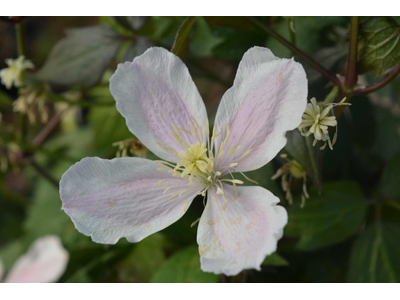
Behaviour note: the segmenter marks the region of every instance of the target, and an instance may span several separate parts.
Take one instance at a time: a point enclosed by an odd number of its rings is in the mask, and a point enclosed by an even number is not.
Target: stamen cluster
[[[299,127],[298,127],[302,135],[307,137],[314,133],[314,139],[313,146],[315,146],[318,141],[325,141],[324,145],[319,149],[323,151],[328,143],[330,149],[333,150],[333,146],[336,142],[337,138],[337,123],[336,118],[333,114],[332,109],[337,106],[346,105],[352,105],[349,103],[343,103],[346,101],[346,97],[339,103],[330,103],[330,104],[322,102],[317,103],[316,99],[312,98],[310,103],[308,103],[305,111],[302,117],[302,121]],[[332,142],[329,135],[328,127],[336,127],[336,131],[334,135]],[[305,129],[310,127],[309,131],[305,133]]]
[[[178,128],[175,124],[171,124],[172,128],[171,134],[182,148],[178,152],[174,148],[158,143],[157,144],[169,152],[174,154],[181,161],[175,165],[165,161],[155,161],[172,168],[159,168],[158,171],[165,171],[170,173],[174,176],[183,178],[188,177],[189,181],[188,186],[191,186],[200,184],[202,188],[199,194],[205,197],[205,194],[208,189],[215,189],[216,194],[221,196],[222,200],[227,202],[223,188],[222,182],[228,182],[233,184],[234,189],[237,194],[236,184],[243,184],[244,182],[233,177],[231,170],[235,170],[239,160],[243,158],[251,152],[251,149],[244,152],[238,159],[226,166],[223,163],[227,157],[237,152],[241,147],[240,145],[236,147],[233,144],[226,153],[225,146],[227,145],[231,132],[228,123],[226,129],[226,135],[224,140],[220,146],[217,157],[214,156],[213,150],[216,137],[220,136],[222,131],[217,132],[215,126],[210,140],[208,120],[206,131],[208,142],[204,143],[203,129],[192,116],[193,122],[190,123],[190,130],[183,128]],[[183,133],[184,132],[196,139],[196,143],[189,145],[185,140]],[[180,196],[188,190],[183,190],[178,193],[172,194],[170,199]],[[170,186],[164,190],[164,194],[176,187]],[[227,174],[231,175],[232,179],[226,179],[222,177]],[[156,183],[157,186],[169,180],[165,179]],[[216,169],[217,164],[224,167],[219,170]],[[216,201],[215,195],[211,198]],[[242,173],[246,179],[251,180]]]

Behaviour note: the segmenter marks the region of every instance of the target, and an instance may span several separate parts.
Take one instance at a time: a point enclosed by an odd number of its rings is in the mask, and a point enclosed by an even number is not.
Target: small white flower
[[[7,283],[39,283],[56,282],[64,273],[68,262],[69,256],[68,252],[64,249],[58,236],[49,235],[37,239],[31,246],[28,252],[20,257],[13,266],[4,281]],[[0,262],[0,283],[2,278],[3,272],[1,261]]]
[[[130,242],[138,242],[148,236],[167,227],[181,218],[197,195],[208,196],[206,206],[199,223],[197,238],[202,271],[231,276],[250,268],[259,269],[266,256],[274,252],[287,222],[287,211],[281,206],[277,206],[279,199],[262,187],[237,187],[244,182],[234,178],[234,174],[258,169],[273,159],[286,143],[285,133],[299,126],[306,104],[307,90],[306,75],[301,65],[292,60],[276,58],[267,48],[254,47],[246,52],[239,66],[233,87],[226,92],[222,99],[215,118],[215,126],[210,133],[206,109],[185,65],[178,57],[162,48],[151,48],[132,62],[121,63],[110,81],[110,89],[117,103],[117,109],[125,118],[129,129],[147,148],[163,160],[154,162],[143,158],[125,157],[108,160],[97,158],[86,158],[71,167],[62,177],[60,184],[60,193],[64,211],[70,216],[78,230],[99,243],[114,244],[123,236]]]
[[[344,105],[352,105],[349,103],[344,103],[347,98],[343,98],[339,103],[329,103],[329,104],[322,102],[317,103],[316,99],[312,98],[310,103],[307,104],[307,107],[302,117],[302,121],[299,127],[298,127],[302,135],[307,137],[314,133],[314,139],[313,146],[315,146],[318,141],[325,141],[324,145],[319,150],[324,150],[327,144],[327,142],[331,150],[333,150],[333,146],[337,139],[337,121],[332,111],[333,107]],[[332,142],[329,135],[328,127],[336,127],[336,131]],[[310,126],[308,133],[304,130]]]
[[[33,63],[29,60],[25,59],[23,55],[14,60],[12,59],[6,59],[5,61],[9,68],[5,68],[0,71],[0,77],[2,84],[6,86],[7,89],[11,89],[12,86],[19,87],[23,86],[22,76],[25,70],[29,69],[33,69],[34,67]]]

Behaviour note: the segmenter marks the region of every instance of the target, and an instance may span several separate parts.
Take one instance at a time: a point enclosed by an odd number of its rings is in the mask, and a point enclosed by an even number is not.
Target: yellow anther
[[[186,191],[187,193],[187,190],[182,190],[179,194],[179,196],[183,195]]]
[[[164,182],[167,182],[169,180],[167,179],[163,179],[165,180],[161,180],[155,184],[155,187],[159,185]]]
[[[183,131],[189,134],[189,135],[193,135],[192,134],[191,132],[187,130],[182,128],[177,128],[181,131]]]
[[[163,194],[167,193],[170,189],[174,188],[176,186],[169,186],[171,187],[167,187],[163,192]]]
[[[194,122],[196,125],[199,131],[200,136],[200,140],[203,141],[203,132],[201,126],[199,125],[194,117],[191,117]]]
[[[193,123],[190,123],[191,129],[195,138],[197,139],[197,133],[194,126],[193,127]]]
[[[168,172],[172,170],[168,168],[157,168],[157,171],[164,171]]]
[[[220,195],[223,195],[224,194],[223,190],[219,187],[217,187],[217,192],[216,193]]]
[[[239,164],[235,162],[236,163],[232,163],[228,166],[231,168],[235,167]]]
[[[192,223],[190,227],[193,227],[194,226],[199,222],[200,218],[197,219],[197,220]]]
[[[176,197],[178,196],[178,194],[174,194],[168,198],[170,199],[168,200],[171,200]]]
[[[240,159],[243,158],[253,151],[254,150],[250,149],[248,150],[242,154],[242,157],[241,155]]]

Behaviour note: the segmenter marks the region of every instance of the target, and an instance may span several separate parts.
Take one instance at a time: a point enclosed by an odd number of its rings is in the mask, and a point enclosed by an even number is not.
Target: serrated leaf
[[[281,256],[275,252],[275,253],[272,254],[266,257],[263,263],[264,264],[276,266],[287,266],[289,265],[288,261]]]
[[[351,282],[400,282],[400,246],[399,242],[400,238],[400,225],[392,223],[379,223],[370,226],[361,234],[353,245],[350,261],[348,281]]]
[[[121,44],[122,40],[121,36],[108,26],[104,25],[83,28],[71,29],[67,31],[67,36],[57,43],[53,48],[43,67],[36,73],[36,77],[40,80],[53,84],[67,87],[78,84],[85,88],[91,87],[99,82],[104,71],[116,54]]]
[[[187,55],[189,46],[189,36],[197,19],[197,17],[188,17],[182,24],[179,29],[176,36],[174,43],[172,47],[171,52],[178,56],[182,59],[185,59]]]
[[[364,219],[366,208],[366,200],[358,185],[352,182],[333,182],[324,184],[321,195],[318,195],[316,191],[312,190],[304,208],[294,205],[287,207],[289,217],[288,225],[285,227],[284,232],[286,236],[299,237],[300,239],[295,248],[300,250],[309,251],[344,241],[359,230]]]
[[[360,25],[359,34],[360,38],[359,42],[358,65],[358,72],[361,73],[376,71],[376,77],[380,77],[389,71],[400,62],[400,26],[392,17],[371,17],[361,24]]]
[[[393,199],[400,199],[400,181],[399,183],[400,175],[400,151],[388,162],[385,168],[382,176],[381,187],[381,191],[385,197]]]
[[[220,276],[210,273],[206,273],[200,270],[200,260],[197,246],[190,246],[176,253],[167,260],[156,273],[150,282],[157,283],[213,283],[218,282]]]

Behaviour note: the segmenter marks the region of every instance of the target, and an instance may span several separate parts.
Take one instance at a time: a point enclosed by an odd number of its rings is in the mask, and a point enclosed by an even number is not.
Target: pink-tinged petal
[[[199,247],[201,266],[202,271],[218,274],[222,273],[228,276],[233,276],[245,269],[259,269],[266,256],[276,251],[278,240],[282,237],[283,229],[287,222],[287,211],[281,206],[277,206],[279,199],[267,190],[261,187],[237,187],[239,197],[234,193],[233,186],[223,185],[226,202],[214,190],[210,190],[206,207],[200,220],[198,231],[197,240]]]
[[[224,154],[217,164],[217,168],[221,169],[237,160],[238,162],[237,170],[244,172],[260,168],[276,156],[286,143],[285,133],[296,128],[300,124],[302,115],[306,107],[307,99],[307,78],[302,65],[290,59],[280,59],[274,56],[269,49],[258,47],[253,47],[245,53],[239,65],[233,86],[224,94],[217,112],[215,124],[217,132],[222,131],[221,135],[216,138],[216,151],[226,137],[228,122],[230,127],[231,133],[224,148]],[[236,147],[241,146],[237,153],[227,156],[232,145]],[[239,158],[249,150],[252,151],[241,159]]]
[[[69,258],[68,252],[64,249],[58,236],[50,235],[49,236],[45,236],[38,239],[32,244],[28,252],[19,258],[10,271],[5,281],[11,283],[37,283],[56,282],[64,274]]]
[[[205,141],[207,113],[200,95],[186,67],[180,58],[163,48],[154,47],[149,49],[142,55],[129,62],[119,64],[117,70],[110,80],[110,90],[116,101],[118,111],[125,117],[128,127],[133,134],[139,138],[141,142],[155,154],[163,159],[174,162],[181,162],[171,151],[166,151],[158,142],[167,147],[172,147],[177,151],[181,151],[181,147],[171,133],[173,124],[190,132],[192,116],[202,128],[203,136],[203,141]],[[188,145],[196,143],[194,134],[190,135],[184,131],[180,131]],[[197,136],[201,133],[196,128]]]
[[[130,157],[118,158],[111,160],[96,158],[85,158],[71,167],[63,175],[60,184],[60,193],[63,204],[62,209],[70,216],[76,227],[81,233],[91,237],[94,242],[106,244],[115,244],[120,238],[124,237],[131,242],[137,242],[150,235],[165,228],[181,218],[198,192],[201,188],[194,186],[188,186],[188,178],[173,177],[171,173],[157,170],[166,167],[150,160]],[[170,186],[174,187],[166,190]],[[183,190],[187,191],[181,194]]]
[[[4,270],[2,262],[0,260],[0,283],[3,277],[3,274]]]

